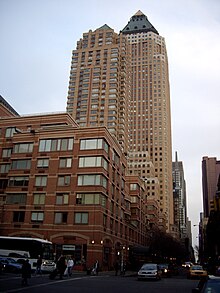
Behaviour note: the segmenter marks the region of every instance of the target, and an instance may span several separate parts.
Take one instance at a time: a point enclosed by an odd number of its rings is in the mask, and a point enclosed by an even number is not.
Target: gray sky
[[[95,0],[0,0],[0,93],[20,115],[25,114],[65,111],[72,50],[76,48],[76,43],[84,32],[96,29],[106,23],[117,32],[123,29],[133,15],[139,10],[143,12],[158,31],[161,36],[165,37],[169,61],[171,99],[173,154],[177,151],[179,160],[183,161],[187,189],[188,215],[193,224],[199,224],[199,214],[202,210],[201,160],[203,156],[216,157],[220,160],[220,93],[220,0],[113,0],[109,1]],[[198,227],[192,227],[194,244],[197,242]]]

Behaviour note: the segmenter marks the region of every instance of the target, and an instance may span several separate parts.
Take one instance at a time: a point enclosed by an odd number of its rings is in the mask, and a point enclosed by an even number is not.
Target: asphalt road
[[[122,277],[120,276],[114,276],[114,274],[108,274],[96,276],[87,276],[84,274],[79,274],[75,273],[71,278],[65,278],[62,280],[57,279],[53,280],[49,280],[48,275],[33,277],[29,280],[29,286],[25,287],[21,286],[21,277],[18,275],[14,275],[0,276],[0,292],[29,292],[33,293],[37,292],[44,293],[55,293],[59,292],[70,293],[97,293],[101,292],[108,293],[135,293],[133,292],[142,293],[187,293],[191,293],[193,287],[194,289],[199,281],[195,280],[189,280],[184,277],[163,278],[159,281],[137,281],[137,277],[133,276]]]

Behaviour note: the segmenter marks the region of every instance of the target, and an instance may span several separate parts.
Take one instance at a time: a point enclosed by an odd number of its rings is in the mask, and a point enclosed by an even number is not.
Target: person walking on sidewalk
[[[74,266],[74,261],[72,257],[70,257],[67,262],[67,271],[68,269],[67,273],[69,277],[70,276],[72,275],[72,270]]]
[[[57,263],[57,269],[60,276],[60,279],[62,279],[66,268],[66,258],[62,255],[61,255],[58,260]]]
[[[22,266],[22,284],[23,286],[27,286],[28,284],[28,278],[31,278],[31,266],[28,259],[26,259]]]
[[[42,259],[40,255],[38,255],[38,257],[36,267],[35,275],[37,275],[39,273],[41,276],[42,274],[41,267],[42,263]]]

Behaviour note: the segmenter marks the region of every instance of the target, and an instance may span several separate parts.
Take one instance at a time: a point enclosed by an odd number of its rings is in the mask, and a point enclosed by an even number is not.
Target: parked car
[[[160,280],[161,278],[161,274],[162,274],[161,270],[160,270],[158,265],[154,263],[146,263],[142,265],[142,266],[138,272],[138,280],[151,279]]]
[[[201,280],[199,282],[197,287],[193,289],[192,288],[192,293],[199,293],[197,292],[206,293],[219,293],[220,291],[220,277],[211,275],[210,276],[201,278]]]
[[[172,270],[170,265],[168,264],[158,264],[159,269],[161,272],[162,276],[169,277],[171,277],[172,274]]]
[[[21,272],[22,266],[21,264],[17,263],[14,259],[5,257],[0,257],[0,262],[2,265],[2,271],[7,272],[11,272],[16,273]]]
[[[191,266],[187,274],[187,278],[192,279],[192,278],[196,278],[207,277],[208,275],[207,271],[203,269],[204,268],[200,265],[194,265],[192,266]]]

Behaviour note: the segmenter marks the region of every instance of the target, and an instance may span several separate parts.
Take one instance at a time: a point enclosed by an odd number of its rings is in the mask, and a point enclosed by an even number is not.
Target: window
[[[87,204],[96,205],[100,204],[100,201],[102,197],[102,194],[96,193],[83,193],[81,194],[77,194],[76,197],[76,204]]]
[[[38,159],[37,162],[37,168],[45,168],[49,167],[49,158],[44,158],[46,159]]]
[[[29,177],[25,176],[18,176],[14,177],[10,177],[9,180],[9,186],[11,187],[15,186],[13,187],[18,186],[28,186],[29,181]]]
[[[13,160],[12,163],[12,169],[26,169],[26,170],[30,169],[31,165],[31,160],[29,159],[25,160]]]
[[[58,186],[65,186],[70,185],[70,177],[71,179],[70,175],[65,175],[61,176],[58,176]]]
[[[109,148],[109,146],[105,140],[106,139],[90,139],[80,140],[80,150],[99,149],[104,149],[108,154]]]
[[[34,197],[34,199],[33,204],[36,205],[41,205],[45,204],[45,196],[47,196],[43,193],[39,193],[38,195],[37,193],[33,195]]]
[[[117,164],[118,166],[120,158],[118,154],[114,151],[113,152],[113,162]]]
[[[2,152],[2,158],[7,158],[11,157],[12,149],[13,148],[5,148],[7,149],[3,149]]]
[[[35,186],[46,186],[47,184],[47,176],[36,176],[35,179]]]
[[[75,218],[75,224],[88,224],[88,213],[84,212],[77,212],[74,214]]]
[[[25,194],[21,194],[17,193],[19,194],[7,194],[6,199],[6,204],[26,204],[26,199],[27,195]]]
[[[66,212],[55,212],[55,224],[66,224],[67,222],[68,213]]]
[[[65,138],[61,139],[52,139],[40,140],[39,149],[40,152],[60,151],[65,151],[74,149],[73,148],[73,138]]]
[[[80,157],[79,162],[79,167],[102,167],[106,169],[107,171],[108,169],[108,163],[103,157],[99,156],[97,157]]]
[[[56,204],[59,205],[68,204],[69,198],[69,194],[57,194],[56,197]]]
[[[131,203],[137,203],[138,201],[137,202],[137,197],[135,196],[131,196]]]
[[[23,211],[14,211],[13,214],[13,222],[24,222],[25,216],[25,212]]]
[[[31,153],[33,150],[33,143],[18,143],[20,144],[15,144],[14,149],[14,153]]]
[[[72,164],[72,158],[60,158],[59,164],[59,168],[70,168]]]
[[[130,184],[130,190],[138,190],[138,186],[137,183],[132,183],[134,184]]]
[[[78,186],[91,185],[100,185],[106,188],[107,186],[107,179],[102,175],[79,175],[78,178]]]
[[[34,222],[43,222],[44,218],[44,212],[32,212],[31,215],[31,221]]]
[[[0,171],[1,175],[3,173],[8,173],[8,172],[10,169],[10,164],[1,164],[0,167]]]
[[[14,133],[16,133],[17,132],[15,127],[10,127],[6,129],[5,136],[6,138],[13,137]]]

